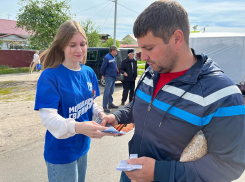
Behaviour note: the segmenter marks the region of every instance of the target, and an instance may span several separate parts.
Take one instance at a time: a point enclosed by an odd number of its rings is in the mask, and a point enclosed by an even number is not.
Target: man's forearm
[[[130,103],[126,106],[124,108],[120,109],[114,113],[113,113],[116,117],[118,121],[119,124],[126,124],[133,123],[132,111],[133,103],[132,101],[131,103]]]

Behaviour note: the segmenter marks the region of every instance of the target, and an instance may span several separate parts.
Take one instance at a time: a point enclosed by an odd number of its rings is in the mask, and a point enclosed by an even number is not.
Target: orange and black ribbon
[[[116,126],[115,125],[115,129],[118,131],[121,131],[123,127],[126,127],[128,125],[126,124],[120,124]]]

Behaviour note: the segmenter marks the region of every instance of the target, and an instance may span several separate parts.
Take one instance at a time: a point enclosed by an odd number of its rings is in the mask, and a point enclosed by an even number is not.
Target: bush
[[[29,67],[15,68],[11,68],[8,66],[4,65],[0,65],[0,74],[7,74],[16,73],[20,73],[29,72]]]

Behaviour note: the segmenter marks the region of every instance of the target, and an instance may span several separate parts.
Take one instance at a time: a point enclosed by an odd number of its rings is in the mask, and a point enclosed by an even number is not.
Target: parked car
[[[96,75],[99,82],[102,86],[105,86],[105,82],[103,78],[102,80],[102,76],[100,73],[100,69],[105,55],[109,53],[109,48],[95,47],[93,48],[88,48],[87,53],[87,59],[85,64],[93,69]],[[119,73],[119,69],[121,65],[122,60],[124,60],[128,55],[127,51],[128,51],[129,48],[119,48],[120,52],[119,50],[117,54],[115,57],[118,69],[118,74],[116,78],[116,81],[123,81],[123,74]]]

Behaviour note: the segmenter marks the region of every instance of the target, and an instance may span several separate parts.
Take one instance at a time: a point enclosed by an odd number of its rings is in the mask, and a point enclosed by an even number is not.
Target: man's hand
[[[129,164],[137,164],[142,165],[142,169],[137,169],[133,171],[125,171],[126,175],[133,181],[138,182],[149,182],[154,181],[154,177],[155,163],[155,159],[154,159],[147,157],[140,157],[142,158],[128,159],[127,162]]]
[[[127,76],[129,75],[125,72],[124,71],[124,76],[128,77]]]
[[[101,119],[103,119],[101,123],[101,126],[105,126],[106,124],[107,123],[111,125],[111,126],[115,126],[118,125],[118,121],[114,114],[110,114],[105,116]]]

